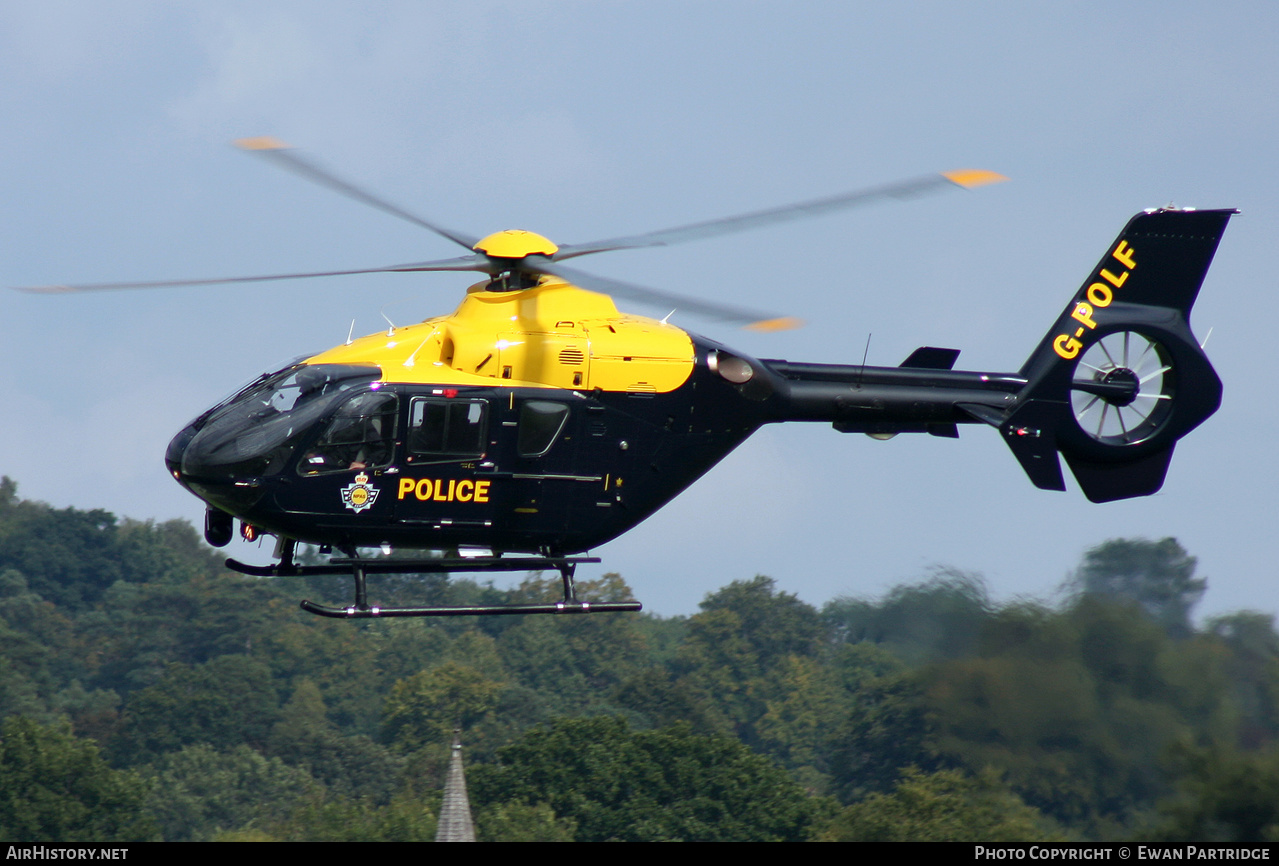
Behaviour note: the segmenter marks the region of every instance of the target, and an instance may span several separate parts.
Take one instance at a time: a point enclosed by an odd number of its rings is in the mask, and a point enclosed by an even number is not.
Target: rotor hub
[[[1103,384],[1118,386],[1124,390],[1116,392],[1109,392],[1102,396],[1109,403],[1114,406],[1123,407],[1130,405],[1136,400],[1140,390],[1140,381],[1137,375],[1132,370],[1125,367],[1118,367],[1105,373],[1100,379]]]
[[[530,255],[553,256],[560,248],[544,236],[524,230],[505,230],[487,236],[476,243],[472,249],[494,258],[507,259],[522,259]]]

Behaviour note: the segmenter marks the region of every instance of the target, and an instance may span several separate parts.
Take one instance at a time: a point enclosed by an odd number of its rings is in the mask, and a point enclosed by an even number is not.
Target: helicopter
[[[907,432],[956,439],[960,425],[989,425],[1004,439],[1034,486],[1065,491],[1062,456],[1088,500],[1101,502],[1152,494],[1162,487],[1176,442],[1212,415],[1220,405],[1222,384],[1189,327],[1189,314],[1233,210],[1149,209],[1131,218],[1020,369],[1012,373],[955,370],[959,349],[921,346],[896,367],[758,359],[660,320],[620,312],[613,298],[674,305],[682,310],[764,331],[796,327],[794,319],[720,303],[691,299],[584,272],[562,263],[587,254],[684,242],[868,204],[999,182],[1003,176],[980,170],[946,172],[807,202],[648,233],[564,246],[532,232],[509,230],[479,238],[430,222],[344,180],[274,138],[255,138],[236,143],[304,177],[467,248],[460,257],[357,270],[156,282],[32,287],[28,291],[52,292],[218,284],[385,272],[469,271],[483,274],[451,314],[365,336],[265,373],[194,419],[169,443],[164,460],[172,477],[206,504],[204,538],[216,548],[229,544],[238,519],[244,540],[275,536],[274,563],[265,567],[227,560],[240,573],[271,577],[350,574],[355,600],[344,607],[303,601],[302,609],[325,617],[357,618],[638,611],[639,602],[591,602],[577,599],[573,575],[578,564],[600,562],[588,551],[632,529],[679,494],[765,424],[798,421],[830,423],[835,431],[888,439]],[[368,602],[370,574],[481,573],[558,570],[564,597],[555,603],[467,606],[381,607]],[[327,563],[298,562],[298,543],[318,545]]]

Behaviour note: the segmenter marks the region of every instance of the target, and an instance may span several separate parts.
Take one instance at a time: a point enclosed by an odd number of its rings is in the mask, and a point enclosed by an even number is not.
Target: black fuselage
[[[385,383],[341,369],[318,387],[282,370],[201,416],[173,439],[166,459],[176,479],[212,506],[264,531],[309,543],[347,547],[393,546],[443,550],[473,547],[505,552],[568,554],[589,550],[628,531],[675,497],[765,423],[792,420],[825,421],[848,433],[930,432],[942,436],[974,418],[955,404],[980,403],[1001,409],[1024,382],[1015,376],[957,372],[944,369],[886,368],[804,364],[749,359],[708,340],[695,338],[697,361],[687,383],[667,393],[617,392],[515,387],[464,387]]]

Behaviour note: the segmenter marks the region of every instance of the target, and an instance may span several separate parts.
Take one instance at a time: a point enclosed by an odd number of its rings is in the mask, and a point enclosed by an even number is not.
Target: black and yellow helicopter
[[[238,518],[244,539],[275,535],[277,563],[267,567],[227,561],[244,574],[277,576],[352,574],[355,600],[345,608],[302,602],[310,613],[346,618],[639,610],[635,602],[593,603],[577,600],[572,579],[577,564],[600,561],[583,554],[633,528],[680,493],[764,424],[789,421],[830,422],[836,431],[888,438],[905,432],[957,438],[959,424],[986,424],[998,430],[1036,487],[1064,491],[1060,452],[1089,500],[1099,502],[1150,494],[1161,488],[1176,442],[1218,409],[1223,386],[1189,328],[1188,316],[1232,210],[1151,209],[1133,217],[1022,367],[1016,372],[954,371],[958,350],[922,346],[896,368],[759,360],[662,321],[620,313],[611,296],[658,303],[763,330],[792,327],[796,321],[672,295],[568,268],[566,260],[603,251],[673,244],[860,205],[1003,180],[989,171],[950,172],[746,215],[567,247],[527,231],[504,231],[478,239],[423,219],[338,178],[272,138],[239,142],[304,176],[453,241],[471,252],[457,258],[350,271],[144,283],[38,287],[43,291],[194,285],[382,272],[473,271],[484,274],[452,314],[362,337],[265,374],[190,422],[167,447],[166,464],[174,478],[207,504],[205,537],[215,547],[228,544]],[[560,603],[475,607],[380,608],[367,602],[367,574],[558,569],[565,592]],[[295,562],[298,541],[338,554],[323,565]],[[423,551],[419,559],[367,554],[373,548]]]

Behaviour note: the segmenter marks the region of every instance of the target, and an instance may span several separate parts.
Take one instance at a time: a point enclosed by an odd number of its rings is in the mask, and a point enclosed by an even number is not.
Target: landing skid
[[[576,565],[601,562],[597,557],[471,557],[367,560],[352,556],[332,559],[325,565],[298,565],[292,562],[292,548],[286,548],[280,562],[269,566],[254,566],[227,558],[226,567],[244,574],[266,577],[292,577],[351,574],[354,582],[355,599],[351,606],[333,607],[305,600],[300,604],[303,610],[321,616],[345,619],[367,618],[469,616],[532,614],[579,614],[609,612],[636,612],[642,610],[640,602],[587,602],[576,599],[574,576]],[[369,604],[367,598],[366,574],[385,574],[491,573],[547,570],[559,570],[563,585],[563,600],[555,603],[481,606],[381,607]]]

